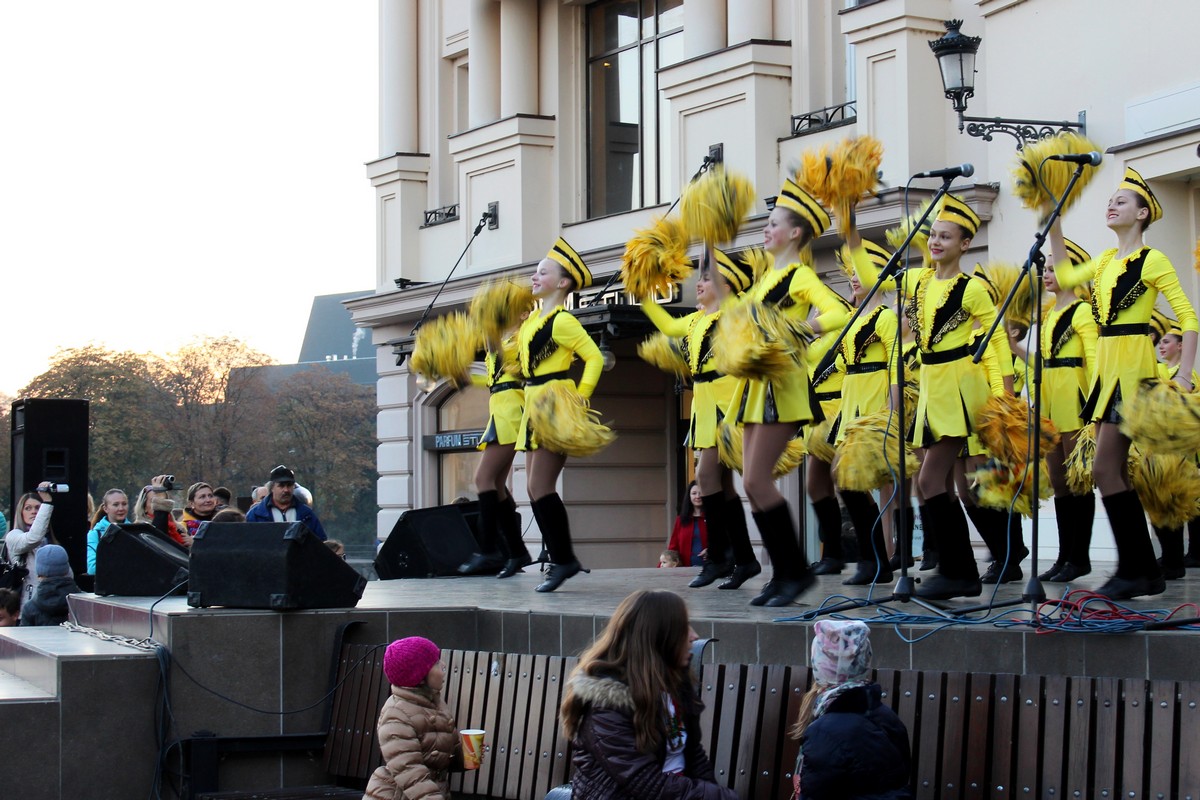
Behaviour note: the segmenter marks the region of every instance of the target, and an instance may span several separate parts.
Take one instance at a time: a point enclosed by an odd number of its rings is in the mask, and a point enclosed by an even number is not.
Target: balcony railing
[[[850,101],[845,103],[792,116],[792,135],[795,136],[853,123],[856,119],[856,101]]]
[[[428,210],[424,212],[424,223],[423,227],[438,225],[457,220],[459,218],[458,203],[432,210]]]

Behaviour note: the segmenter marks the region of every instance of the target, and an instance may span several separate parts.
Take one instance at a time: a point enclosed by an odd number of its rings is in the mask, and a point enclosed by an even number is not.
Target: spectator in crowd
[[[218,502],[217,510],[219,511],[225,508],[233,505],[233,498],[231,490],[223,486],[219,486],[212,490],[214,494],[217,498]]]
[[[230,507],[222,509],[216,513],[211,521],[214,522],[229,522],[242,523],[246,522],[246,515],[238,509]]]
[[[0,627],[15,627],[19,625],[21,600],[19,592],[12,589],[4,588],[0,590]]]
[[[55,544],[48,544],[38,549],[36,557],[36,587],[33,597],[22,606],[20,626],[52,626],[67,621],[69,613],[67,595],[80,591],[74,580],[65,549]]]
[[[336,555],[344,560],[346,557],[346,550],[343,542],[337,539],[327,539],[325,542],[326,546]]]
[[[33,596],[36,582],[32,577],[36,553],[42,546],[56,542],[50,524],[53,508],[53,496],[49,491],[51,482],[45,481],[38,485],[36,492],[27,493],[21,496],[16,504],[17,518],[4,540],[6,556],[10,564],[28,570],[30,574],[24,581],[21,591],[22,606]]]
[[[182,514],[182,522],[186,525],[188,536],[194,536],[201,522],[211,520],[218,510],[219,501],[211,485],[205,482],[198,482],[191,485],[187,492],[187,503]]]
[[[127,494],[122,489],[114,488],[109,490],[104,494],[100,508],[96,510],[95,514],[92,520],[92,526],[87,535],[87,573],[94,575],[96,571],[96,559],[99,542],[110,524],[123,524],[128,523],[129,500]]]
[[[0,511],[0,540],[7,534],[8,528],[8,521],[4,514]]]
[[[135,507],[134,521],[149,523],[177,543],[185,547],[191,547],[192,537],[181,523],[176,522],[172,513],[174,509],[174,502],[166,496],[165,475],[155,477],[139,494]]]
[[[248,522],[303,522],[322,542],[328,538],[318,517],[311,507],[298,501],[294,493],[296,484],[294,471],[282,464],[271,470],[269,483],[270,493],[265,499],[251,507],[246,516]]]
[[[268,483],[264,485],[255,487],[251,492],[252,504],[253,505],[258,503],[270,495],[270,487]]]
[[[704,566],[707,554],[707,531],[701,490],[695,481],[692,481],[681,504],[680,512],[675,521],[667,548],[679,553],[683,567]],[[725,556],[721,553],[720,559],[725,561]]]
[[[680,553],[672,549],[663,550],[660,556],[658,566],[660,568],[676,568],[681,566],[681,560]]]

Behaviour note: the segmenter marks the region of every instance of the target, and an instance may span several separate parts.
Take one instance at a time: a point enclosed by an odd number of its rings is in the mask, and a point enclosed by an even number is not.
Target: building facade
[[[906,184],[914,173],[970,161],[976,172],[955,187],[985,221],[973,244],[977,260],[1024,261],[1037,221],[1009,191],[1016,140],[999,133],[990,141],[960,133],[928,43],[945,33],[944,20],[961,19],[963,34],[983,37],[968,115],[1086,122],[1086,134],[1108,151],[1097,175],[1065,220],[1067,235],[1096,252],[1110,245],[1103,205],[1128,164],[1148,179],[1167,211],[1146,239],[1173,259],[1189,297],[1197,298],[1197,274],[1189,269],[1200,223],[1200,72],[1185,55],[1200,21],[1200,4],[1159,1],[1133,4],[1115,0],[466,0],[380,0],[380,145],[366,172],[377,194],[376,294],[347,302],[357,325],[368,329],[378,357],[379,535],[385,538],[402,512],[473,495],[474,439],[486,419],[486,393],[420,385],[403,360],[406,340],[420,317],[463,307],[483,279],[503,273],[528,274],[560,233],[582,254],[597,278],[597,289],[579,297],[587,326],[617,362],[602,378],[592,404],[618,432],[618,441],[598,457],[569,463],[561,483],[581,558],[589,566],[650,566],[665,540],[691,468],[685,447],[688,391],[637,359],[638,317],[617,285],[606,290],[631,232],[667,211],[708,154],[719,151],[727,166],[751,178],[761,199],[733,246],[758,243],[770,198],[805,150],[848,136],[870,133],[885,144],[879,195],[860,206],[859,227],[876,238],[906,214]],[[845,294],[833,257],[834,233],[817,242],[817,269]],[[781,481],[794,509],[803,507],[800,476]],[[936,181],[915,181],[908,203],[931,196]],[[512,486],[519,502],[526,500],[520,455]],[[477,224],[493,203],[497,219],[472,238]]]

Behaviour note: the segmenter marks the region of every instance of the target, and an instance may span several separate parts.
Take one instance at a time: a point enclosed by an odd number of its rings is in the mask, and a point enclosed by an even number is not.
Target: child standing
[[[68,595],[80,591],[74,580],[65,549],[55,544],[47,544],[37,549],[35,564],[37,581],[33,596],[21,608],[20,626],[55,626],[67,621],[69,616]]]
[[[816,623],[811,653],[813,684],[802,703],[799,716],[789,735],[800,740],[801,747],[795,771],[795,800],[815,800],[846,797],[909,800],[914,796],[911,789],[910,745],[906,728],[891,708],[881,703],[881,686],[869,680],[872,656],[868,627],[864,622],[823,620]]]
[[[440,650],[434,642],[422,637],[409,637],[392,642],[385,652],[384,671],[391,685],[391,696],[385,701],[378,720],[378,738],[385,763],[372,774],[363,800],[450,800],[449,771],[462,769],[462,754],[459,734],[452,716],[442,697],[445,675]]]

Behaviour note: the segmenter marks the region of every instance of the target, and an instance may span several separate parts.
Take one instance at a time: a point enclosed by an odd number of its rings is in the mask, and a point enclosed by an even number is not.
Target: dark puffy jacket
[[[904,725],[891,708],[881,703],[881,689],[877,683],[848,690],[834,700],[824,714],[808,725],[801,739],[803,767],[800,778],[801,800],[821,800],[826,797],[841,800],[912,800],[909,738]]]
[[[21,607],[20,626],[52,626],[67,621],[69,613],[67,594],[79,592],[79,588],[70,576],[43,578],[38,581],[33,597]]]
[[[634,704],[627,685],[612,678],[577,675],[570,680],[575,695],[585,706],[573,744],[573,800],[640,800],[654,798],[665,800],[737,800],[736,793],[715,783],[713,771],[702,745],[697,715],[691,714],[685,721],[687,736],[684,748],[685,768],[681,775],[662,773],[666,753],[665,744],[655,753],[646,753],[637,749],[633,724]]]

